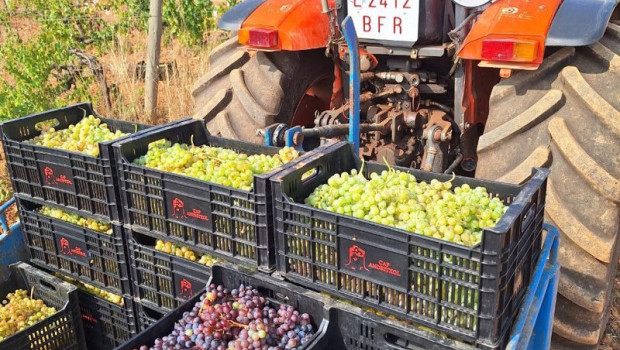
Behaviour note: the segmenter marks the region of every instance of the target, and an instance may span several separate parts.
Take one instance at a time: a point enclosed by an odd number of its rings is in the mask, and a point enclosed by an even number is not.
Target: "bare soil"
[[[601,341],[599,348],[601,350],[620,350],[620,269],[618,269],[616,276],[613,294],[613,299],[610,313],[610,317],[606,331]]]

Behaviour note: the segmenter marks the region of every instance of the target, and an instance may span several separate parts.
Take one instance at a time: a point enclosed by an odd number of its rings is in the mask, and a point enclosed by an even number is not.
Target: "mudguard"
[[[218,22],[218,28],[225,30],[238,31],[242,26],[243,22],[262,4],[267,0],[245,0],[230,9],[225,13],[222,16]]]
[[[479,16],[461,46],[458,54],[462,59],[481,60],[486,64],[482,57],[482,42],[486,39],[521,39],[537,41],[539,51],[534,61],[528,63],[514,62],[501,62],[489,66],[506,67],[519,69],[535,69],[542,63],[545,46],[580,46],[592,44],[600,39],[603,35],[608,22],[619,0],[543,0],[535,1],[513,0],[506,0],[493,3]]]
[[[475,60],[482,60],[482,42],[487,39],[514,39],[529,40],[538,42],[538,52],[533,62],[518,64],[535,70],[542,62],[544,55],[545,40],[553,18],[562,0],[542,0],[538,1],[506,0],[493,3],[479,16],[462,44],[458,54],[460,58]]]
[[[223,15],[218,24],[220,28],[230,30],[238,30],[240,44],[246,44],[248,37],[248,32],[252,29],[276,29],[278,34],[278,47],[270,47],[268,51],[280,50],[295,51],[322,48],[326,47],[330,35],[329,18],[327,14],[322,13],[321,1],[317,0],[245,0]],[[330,7],[335,6],[335,0],[329,0]]]
[[[620,0],[563,0],[551,24],[546,41],[546,46],[583,46],[590,45],[600,40],[604,34],[606,28],[612,14],[619,1]]]

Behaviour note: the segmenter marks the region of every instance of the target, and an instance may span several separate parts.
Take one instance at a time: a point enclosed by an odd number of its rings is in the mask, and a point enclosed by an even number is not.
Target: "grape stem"
[[[202,314],[202,311],[206,301],[208,301],[206,297],[205,298],[204,300],[203,298],[203,303],[202,301],[201,306],[198,313],[199,315]]]
[[[445,182],[449,182],[451,183],[456,177],[456,175],[453,171],[452,174],[452,178],[449,180]]]
[[[235,322],[236,321],[228,320],[229,324],[232,326],[240,328],[248,329],[249,327],[249,326],[244,324]]]

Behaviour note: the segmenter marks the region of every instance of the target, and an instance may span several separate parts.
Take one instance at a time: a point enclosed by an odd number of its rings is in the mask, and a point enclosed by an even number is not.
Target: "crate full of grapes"
[[[137,321],[135,315],[135,304],[132,297],[127,295],[119,295],[111,293],[89,284],[74,279],[56,272],[55,276],[78,287],[79,305],[85,337],[87,350],[109,350],[125,342],[136,334],[138,331]]]
[[[160,239],[156,239],[125,227],[126,241],[128,246],[129,260],[134,296],[139,303],[161,313],[168,313],[195,295],[203,290],[211,274],[211,266],[215,263],[216,259],[206,254],[195,252],[191,248]]]
[[[268,269],[276,266],[271,233],[272,219],[271,194],[269,178],[287,166],[290,161],[300,155],[294,149],[270,147],[215,137],[209,134],[202,121],[191,120],[183,123],[166,126],[114,144],[119,164],[118,168],[125,223],[131,225],[132,229],[191,247],[197,251],[251,266]]]
[[[277,269],[288,280],[424,325],[467,341],[493,345],[508,331],[518,311],[540,251],[547,169],[536,169],[528,181],[521,185],[514,185],[362,162],[352,151],[350,145],[337,144],[295,165],[272,178],[274,191]],[[314,176],[303,176],[313,170]]]
[[[62,273],[116,294],[131,294],[131,289],[127,259],[121,224],[115,223],[103,222],[90,218],[86,218],[63,207],[52,206],[18,197],[19,213],[23,223],[23,233],[25,242],[30,253],[32,263],[53,271]]]
[[[120,346],[115,350],[196,349],[212,350],[227,349],[287,349],[291,350],[336,349],[324,346],[324,335],[329,324],[329,299],[319,294],[263,274],[226,263],[218,263],[213,268],[213,275],[207,282],[207,287],[172,312],[166,315],[126,343]]]
[[[0,282],[0,299],[2,303],[0,307],[0,349],[23,350],[80,350],[85,349],[84,337],[78,302],[78,291],[76,287],[25,263],[17,263],[10,266],[11,273],[7,279]]]
[[[87,215],[94,215],[103,220],[120,220],[117,194],[115,190],[116,165],[111,147],[112,143],[138,131],[149,128],[143,125],[100,117],[94,112],[90,103],[82,103],[4,122],[1,126],[4,149],[15,193],[70,207]]]

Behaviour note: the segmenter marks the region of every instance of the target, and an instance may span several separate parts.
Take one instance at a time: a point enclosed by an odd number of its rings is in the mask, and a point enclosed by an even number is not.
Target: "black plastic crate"
[[[133,160],[147,153],[149,143],[163,139],[176,143],[217,146],[250,154],[277,154],[279,148],[265,146],[214,137],[209,134],[202,121],[192,120],[184,123],[169,125],[114,144],[117,154],[125,223],[131,225],[133,229],[188,246],[198,251],[250,266],[268,270],[275,266],[274,245],[272,230],[272,204],[269,178],[290,165],[286,164],[268,173],[254,176],[253,190],[247,191],[219,185],[182,175],[132,164]]]
[[[236,288],[241,284],[250,285],[255,288],[274,305],[285,303],[291,305],[301,312],[309,313],[316,333],[307,343],[299,347],[300,350],[315,349],[330,349],[323,346],[325,332],[329,323],[328,314],[329,299],[316,293],[258,272],[253,272],[244,268],[227,264],[216,264],[213,268],[213,274],[208,283],[221,284],[229,288]],[[116,349],[117,350],[131,350],[136,349],[143,345],[151,346],[155,338],[162,337],[170,333],[175,322],[182,318],[183,313],[192,309],[195,304],[200,302],[199,298],[203,291],[196,293],[192,298],[181,306],[165,316],[159,321]]]
[[[125,342],[139,332],[135,316],[135,309],[133,299],[129,296],[122,296],[123,305],[119,305],[96,296],[81,290],[79,292],[79,302],[86,343],[88,350],[109,350]]]
[[[494,228],[484,230],[482,242],[475,247],[471,248],[315,208],[301,203],[319,185],[325,183],[334,174],[361,168],[360,160],[353,153],[349,145],[339,143],[272,178],[274,194],[278,259],[276,268],[288,280],[318,290],[327,292],[352,301],[435,329],[466,341],[476,342],[493,347],[508,331],[517,314],[540,251],[546,182],[549,170],[537,169],[528,182],[520,186],[456,176],[453,182],[456,187],[466,183],[472,187],[485,186],[490,194],[497,195],[511,206]],[[419,181],[449,180],[452,176],[401,168],[396,169],[414,174]],[[364,169],[366,175],[388,169],[385,165],[368,162]],[[302,180],[302,175],[313,169],[317,170],[315,175]]]
[[[18,198],[19,211],[23,226],[24,239],[30,253],[32,263],[55,272],[59,272],[108,291],[118,295],[131,294],[131,289],[127,259],[121,224],[112,223],[113,233],[109,235],[41,214],[36,212],[44,203],[22,199],[20,194]]]
[[[0,349],[23,350],[84,350],[85,344],[80,315],[77,287],[54,277],[25,263],[17,263],[10,266],[11,274],[8,279],[0,282],[0,300],[4,300],[8,294],[18,289],[33,290],[33,298],[43,300],[46,305],[56,308],[57,312],[51,316],[9,337],[0,343]]]
[[[147,306],[145,306],[138,302],[135,302],[136,310],[136,316],[138,327],[138,332],[143,331],[164,317],[166,313],[159,311],[153,309]]]
[[[166,313],[173,310],[204,289],[211,274],[211,267],[154,249],[156,239],[125,227],[126,240],[128,244],[129,260],[133,284],[134,294],[136,301],[159,312]]]
[[[116,174],[116,163],[111,145],[122,138],[112,141],[99,143],[100,155],[96,157],[75,152],[30,144],[24,142],[40,134],[37,124],[56,120],[56,129],[60,130],[77,123],[88,115],[93,115],[101,119],[113,131],[120,130],[126,133],[133,133],[150,128],[144,125],[104,118],[94,112],[90,103],[82,103],[62,108],[52,110],[1,123],[2,137],[7,164],[15,193],[70,207],[87,215],[106,220],[119,220],[121,214],[117,190]]]
[[[354,306],[338,303],[329,310],[329,327],[322,340],[324,347],[319,347],[315,349],[364,350],[381,350],[385,349],[400,350],[471,350],[476,349],[471,345],[451,339],[418,326],[397,321]]]

